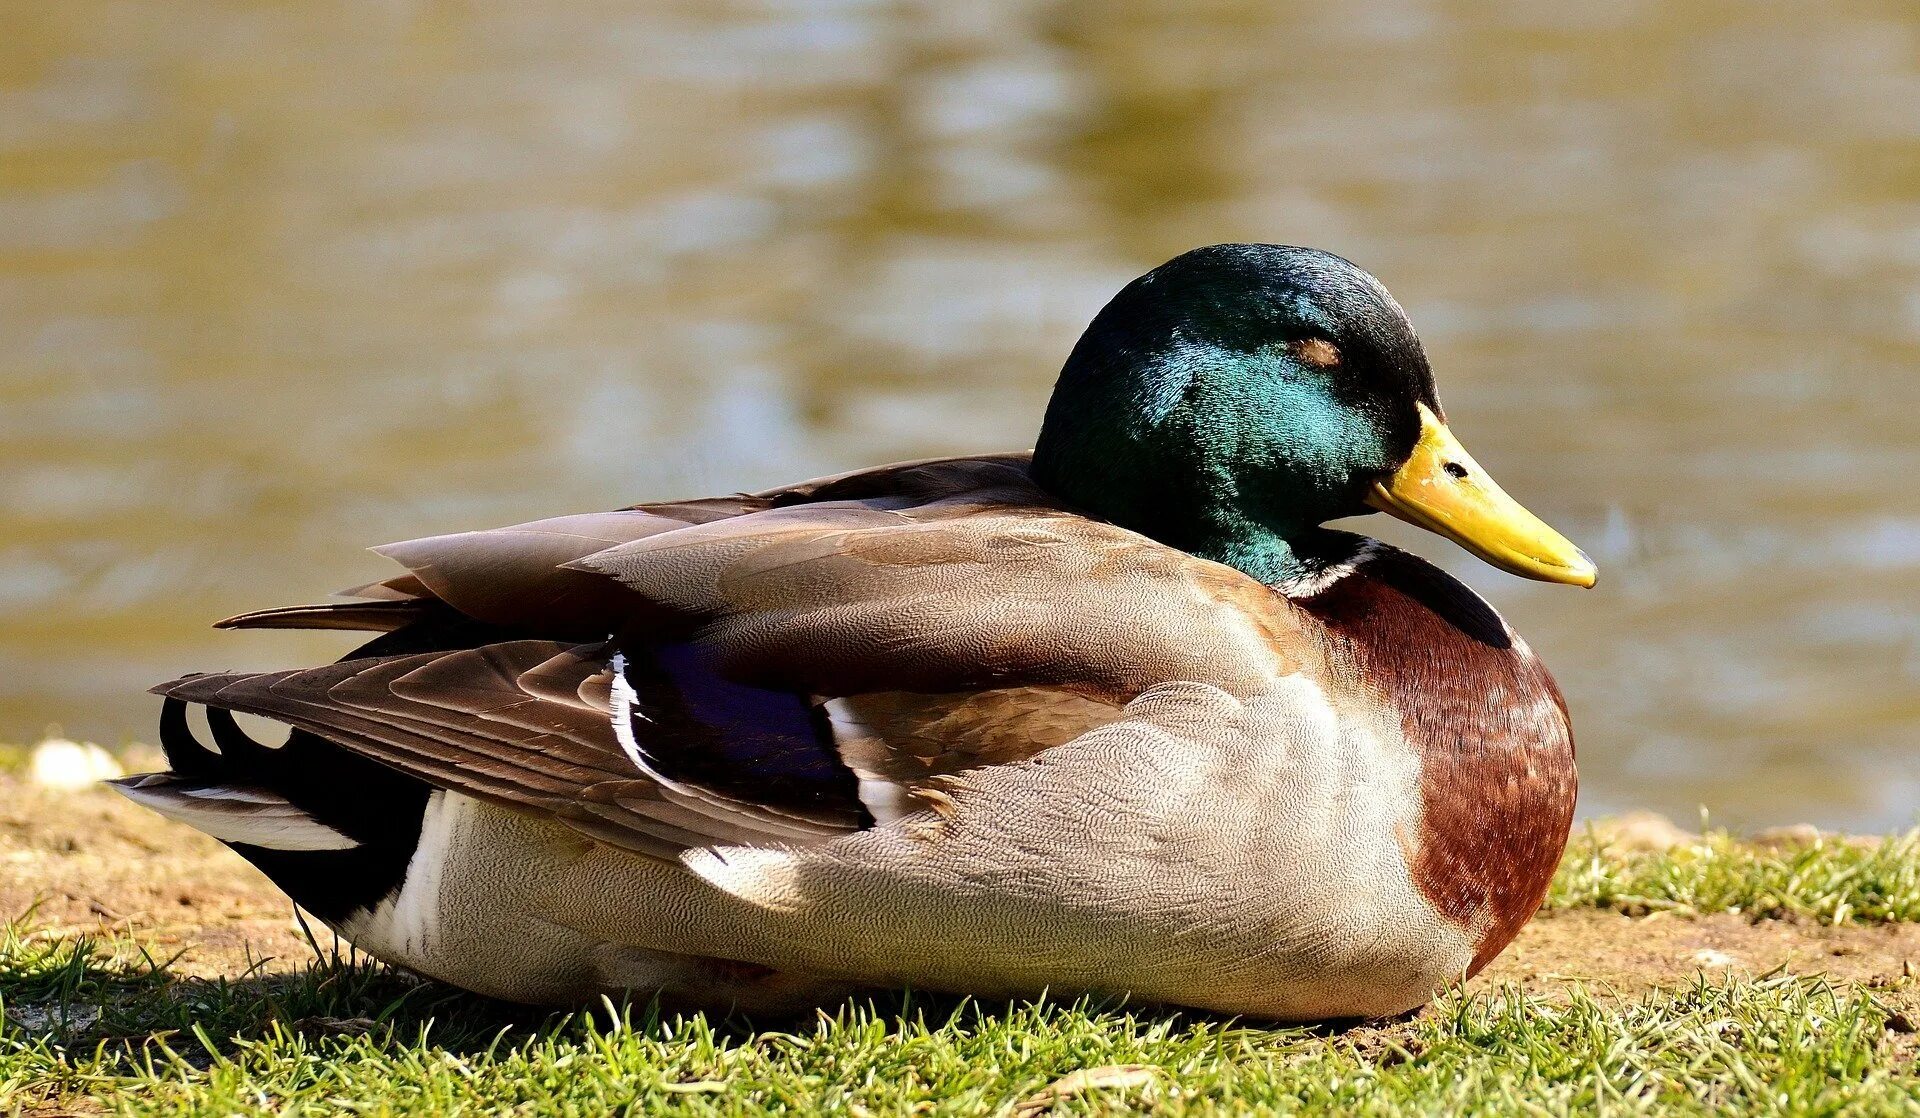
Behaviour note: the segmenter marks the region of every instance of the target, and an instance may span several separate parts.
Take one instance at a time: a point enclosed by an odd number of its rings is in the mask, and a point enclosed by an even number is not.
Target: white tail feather
[[[147,774],[110,782],[115,789],[132,800],[223,841],[283,851],[334,851],[355,849],[360,844],[339,831],[312,818],[284,798],[262,789],[221,786],[191,787],[166,774]]]

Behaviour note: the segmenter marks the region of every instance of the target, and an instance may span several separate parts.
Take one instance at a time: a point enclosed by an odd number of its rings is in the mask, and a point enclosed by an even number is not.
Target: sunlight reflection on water
[[[23,9],[0,46],[0,589],[0,735],[30,737],[50,721],[107,741],[149,732],[147,684],[190,669],[278,665],[338,649],[327,637],[208,633],[210,619],[366,581],[383,571],[365,544],[659,497],[756,487],[873,461],[1028,444],[1057,366],[1085,321],[1126,278],[1192,244],[1238,239],[1317,244],[1356,259],[1389,282],[1423,332],[1457,428],[1505,483],[1602,561],[1602,588],[1583,595],[1508,580],[1437,543],[1365,523],[1444,562],[1494,599],[1555,668],[1577,713],[1587,812],[1647,805],[1687,818],[1703,802],[1729,823],[1802,819],[1867,828],[1912,823],[1920,768],[1920,450],[1911,423],[1920,398],[1920,17],[1893,2],[1793,3],[1736,11],[1702,0],[1565,4],[1150,4],[594,3],[143,5],[87,0]]]

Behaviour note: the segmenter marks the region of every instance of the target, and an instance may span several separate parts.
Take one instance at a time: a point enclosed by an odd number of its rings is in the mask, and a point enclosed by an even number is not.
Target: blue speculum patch
[[[662,776],[731,793],[754,802],[809,807],[830,806],[859,811],[856,775],[840,760],[827,720],[807,695],[740,684],[724,677],[699,646],[678,642],[628,653],[627,677],[639,700],[632,724],[635,740],[651,764]]]

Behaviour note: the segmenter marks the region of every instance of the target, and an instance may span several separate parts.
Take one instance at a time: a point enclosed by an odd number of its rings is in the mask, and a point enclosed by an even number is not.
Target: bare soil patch
[[[0,921],[14,921],[31,914],[30,924],[46,933],[69,935],[128,933],[151,945],[158,960],[177,955],[174,972],[191,977],[235,976],[260,967],[281,971],[306,965],[314,957],[287,898],[258,871],[215,840],[152,813],[101,787],[73,793],[40,789],[13,775],[0,774]]]

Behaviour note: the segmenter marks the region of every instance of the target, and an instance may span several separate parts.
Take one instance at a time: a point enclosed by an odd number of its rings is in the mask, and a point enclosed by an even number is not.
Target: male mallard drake
[[[1568,834],[1576,781],[1567,714],[1549,673],[1483,600],[1423,560],[1321,523],[1378,508],[1449,536],[1503,569],[1547,581],[1592,585],[1588,559],[1500,491],[1447,432],[1424,354],[1402,311],[1377,280],[1336,256],[1288,246],[1224,245],[1192,251],[1130,283],[1096,318],[1066,363],[1034,451],[887,466],[748,495],[652,504],[377,548],[408,569],[349,602],[263,611],[220,623],[229,628],[336,628],[382,633],[335,665],[293,671],[191,676],[165,685],[161,735],[173,771],[119,781],[126,795],[224,840],[327,924],[371,955],[492,996],[564,1004],[627,990],[748,1009],[793,1006],[860,984],[898,984],[992,995],[1098,990],[1264,1018],[1301,1019],[1403,1012],[1488,963],[1537,908]],[[262,715],[293,727],[281,747],[249,740],[228,711]],[[204,704],[216,752],[194,740],[185,705]]]

